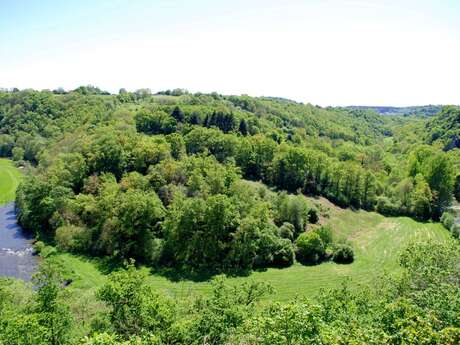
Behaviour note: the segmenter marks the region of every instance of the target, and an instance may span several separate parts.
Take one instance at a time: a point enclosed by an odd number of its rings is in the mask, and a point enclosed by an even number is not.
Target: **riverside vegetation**
[[[381,116],[367,109],[323,108],[282,99],[188,93],[184,90],[167,91],[152,95],[147,89],[110,95],[94,87],[81,87],[71,92],[26,90],[0,93],[0,155],[11,158],[27,172],[15,195],[19,223],[37,236],[36,247],[44,259],[35,279],[35,291],[15,280],[1,280],[0,341],[9,344],[57,344],[76,343],[99,344],[137,343],[156,344],[456,344],[460,339],[460,302],[458,230],[447,210],[460,191],[458,133],[460,110],[446,106],[438,116]],[[298,268],[332,271],[366,264],[369,273],[382,264],[393,271],[373,284],[368,280],[359,286],[341,279],[305,297],[277,302],[271,285],[252,271],[291,272],[294,285]],[[173,298],[156,288],[146,271],[146,267],[171,279],[212,280],[206,294]],[[366,232],[340,229],[348,213],[387,219],[387,227],[370,233],[382,242],[368,240],[374,260],[363,260],[366,250]],[[108,276],[82,274],[78,297],[72,281],[79,281],[65,260],[95,261]],[[410,232],[416,241],[404,241],[404,250],[392,251]],[[348,209],[333,217],[330,210],[338,206]],[[360,237],[362,247],[354,248],[353,237]],[[392,234],[387,231],[390,222],[399,230]],[[448,231],[433,223],[441,218]],[[391,252],[391,261],[378,261]],[[325,198],[334,203],[329,209]]]

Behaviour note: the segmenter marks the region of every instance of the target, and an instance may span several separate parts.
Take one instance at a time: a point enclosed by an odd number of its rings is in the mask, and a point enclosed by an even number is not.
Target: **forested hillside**
[[[449,106],[451,107],[446,107],[436,116],[429,121],[426,125],[426,129],[428,133],[427,137],[427,141],[432,144],[440,143],[445,151],[460,149],[460,107]]]
[[[326,211],[306,196],[323,196],[339,206],[378,212],[388,216],[408,216],[421,221],[445,221],[456,192],[460,190],[458,149],[442,150],[457,133],[452,125],[458,118],[458,110],[447,107],[433,119],[381,115],[366,109],[323,108],[282,99],[212,94],[191,94],[183,90],[166,91],[153,95],[147,90],[128,92],[123,89],[115,96],[93,87],[81,87],[71,92],[26,90],[0,93],[0,154],[27,168],[27,174],[17,190],[16,203],[20,225],[36,234],[38,252],[53,245],[60,251],[91,257],[109,258],[110,265],[121,266],[131,261],[156,268],[171,268],[196,273],[242,275],[256,269],[291,266],[295,262],[312,265],[331,260],[342,265],[353,262],[355,253],[349,243],[335,240],[330,227],[319,221],[329,216]],[[323,295],[315,305],[296,303],[259,309],[255,307],[259,298],[271,290],[263,284],[248,284],[236,289],[217,279],[212,297],[197,302],[195,311],[152,291],[131,262],[126,269],[112,274],[97,296],[110,311],[91,325],[95,337],[85,339],[88,344],[113,344],[138,337],[151,344],[261,344],[346,343],[351,339],[359,339],[359,344],[381,343],[400,344],[408,335],[414,344],[424,343],[454,344],[459,338],[458,245],[453,242],[409,247],[400,260],[406,275],[385,282],[385,292],[349,292],[346,287]],[[51,335],[53,344],[63,344],[68,312],[53,303],[59,297],[61,280],[55,270],[44,264],[37,281],[39,289],[37,297],[25,296],[36,316],[26,317],[27,309],[17,315],[11,310],[16,300],[7,284],[0,291],[5,296],[5,309],[26,325],[37,324],[37,343],[50,343],[48,331],[59,323],[59,332]],[[20,336],[13,324],[19,321],[13,317],[0,326],[11,339]],[[454,238],[460,235],[459,227],[449,221],[448,227]],[[286,332],[283,318],[296,319]],[[427,266],[428,273],[420,276],[419,265]],[[49,317],[46,322],[40,319],[46,311]],[[427,290],[430,295],[428,305],[424,297]],[[426,139],[426,128],[433,134]]]

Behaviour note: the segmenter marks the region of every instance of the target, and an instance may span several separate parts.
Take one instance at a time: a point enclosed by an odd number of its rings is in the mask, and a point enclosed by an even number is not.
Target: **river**
[[[32,236],[24,232],[21,227],[17,224],[14,202],[0,207],[0,277],[5,276],[18,278],[29,281],[33,273],[37,266],[37,257],[33,255],[32,240]]]

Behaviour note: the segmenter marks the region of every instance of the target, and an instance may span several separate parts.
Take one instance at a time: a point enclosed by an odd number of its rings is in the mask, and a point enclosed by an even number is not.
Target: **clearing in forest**
[[[19,169],[15,167],[12,161],[6,159],[0,158],[0,205],[3,205],[9,202],[14,201],[15,197],[15,192],[18,185],[21,179],[21,173]]]

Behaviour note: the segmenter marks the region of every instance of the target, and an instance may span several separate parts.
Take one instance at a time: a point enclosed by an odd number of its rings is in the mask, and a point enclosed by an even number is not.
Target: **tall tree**
[[[243,135],[246,136],[248,133],[248,126],[246,121],[244,118],[240,120],[239,128],[239,132]]]
[[[430,218],[432,210],[431,206],[433,197],[429,185],[421,174],[417,174],[415,178],[415,184],[414,189],[412,192],[411,200],[413,214],[418,218],[422,220],[426,220]]]
[[[175,107],[172,112],[171,115],[177,122],[184,122],[185,118],[185,116],[183,112],[179,106],[175,106]]]
[[[453,196],[455,178],[453,166],[448,156],[444,153],[438,153],[430,158],[425,166],[424,174],[429,185],[433,193],[433,210],[435,217],[440,217],[443,211],[451,204]]]

